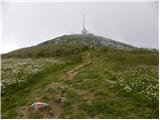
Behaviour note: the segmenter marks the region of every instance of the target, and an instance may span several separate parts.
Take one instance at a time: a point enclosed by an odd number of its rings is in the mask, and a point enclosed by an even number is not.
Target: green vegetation
[[[138,99],[143,101],[141,102],[146,102],[150,105],[156,108],[158,104],[159,99],[158,94],[159,89],[158,80],[158,70],[152,67],[146,66],[142,65],[144,66],[141,66],[132,71],[126,71],[122,73],[118,79],[119,79],[119,83],[122,88],[128,95],[132,95],[136,97]]]
[[[13,57],[18,58],[16,57],[21,58],[33,58],[50,57],[62,57],[67,55],[67,56],[80,53],[81,52],[82,52],[87,49],[87,47],[83,45],[75,46],[77,45],[56,45],[45,44],[47,45],[32,46],[34,47],[25,48],[18,50],[12,52],[7,54],[2,55],[2,57],[9,58],[15,58]]]
[[[147,119],[158,118],[159,114],[158,105],[158,76],[159,78],[158,71],[158,51],[149,51],[141,49],[129,50],[110,47],[98,46],[93,49],[83,45],[82,46],[70,45],[60,45],[56,47],[54,45],[45,43],[35,48],[33,47],[13,52],[2,56],[2,109],[2,118],[103,118],[149,118]],[[50,105],[50,109],[36,110],[31,110],[30,105],[36,101],[46,102]],[[86,65],[87,66],[78,67],[88,61],[85,59],[90,59],[91,63]],[[72,79],[67,73],[72,70]],[[69,40],[73,37],[69,38]],[[50,47],[54,46],[54,48]]]

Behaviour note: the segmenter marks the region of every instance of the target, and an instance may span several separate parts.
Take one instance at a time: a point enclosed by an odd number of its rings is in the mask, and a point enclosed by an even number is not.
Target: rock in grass
[[[112,84],[117,84],[117,81],[111,80],[105,80],[107,83]]]
[[[64,103],[66,100],[66,98],[62,96],[60,97],[55,101],[58,103]]]
[[[66,85],[60,87],[62,95],[63,94],[69,89],[69,86],[64,86]]]
[[[31,108],[35,108],[33,109],[37,110],[45,108],[48,108],[49,106],[49,104],[40,102],[36,102],[32,104],[31,107]]]

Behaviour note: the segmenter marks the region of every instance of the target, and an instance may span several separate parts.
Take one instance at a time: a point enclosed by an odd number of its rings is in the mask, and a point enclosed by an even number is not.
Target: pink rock
[[[31,107],[37,110],[48,107],[49,105],[46,103],[38,102],[36,102],[32,104]]]

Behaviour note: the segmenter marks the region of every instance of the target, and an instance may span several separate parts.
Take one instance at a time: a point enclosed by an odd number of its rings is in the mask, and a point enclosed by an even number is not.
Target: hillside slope
[[[102,118],[108,119],[132,118],[136,119],[138,118],[149,119],[154,118],[158,119],[159,115],[159,76],[158,72],[159,64],[159,51],[151,51],[140,49],[117,42],[109,40],[104,42],[101,38],[92,35],[84,38],[80,35],[69,35],[67,36],[62,36],[49,41],[44,42],[35,46],[21,49],[2,55],[1,92],[2,90],[1,99],[1,112],[2,118],[19,118],[24,119],[30,118],[34,119],[39,118],[51,119],[58,118],[86,118],[91,119]],[[30,106],[36,102],[43,102],[48,104],[47,108],[37,110]],[[125,48],[119,47],[117,46],[125,46]]]
[[[38,45],[52,44],[59,45],[65,44],[74,45],[72,44],[76,45],[74,44],[83,45],[93,45],[97,47],[100,46],[109,46],[117,48],[126,49],[132,49],[137,48],[130,45],[125,44],[111,39],[109,38],[105,38],[100,36],[92,35],[94,34],[89,34],[85,36],[84,36],[80,34],[76,34],[74,35],[66,35],[59,37],[58,37],[54,39],[49,40]]]
[[[16,58],[2,59],[2,91],[3,91],[1,99],[2,99],[2,118],[74,118],[144,118],[158,118],[159,109],[158,108],[158,53],[154,52],[138,51],[128,51],[109,48],[98,48],[96,49],[88,49],[76,54],[73,54],[56,57],[34,58]],[[48,103],[50,107],[49,109],[35,110],[30,108],[31,104],[38,101]]]
[[[85,36],[79,35],[81,34],[78,34],[74,35],[66,35],[49,40],[39,44],[38,45],[13,51],[3,55],[1,56],[8,57],[46,57],[53,57],[53,56],[69,54],[81,52],[89,48],[102,47],[111,47],[119,49],[132,50],[136,49],[137,48],[130,45],[129,45],[116,41],[106,38],[90,34]]]

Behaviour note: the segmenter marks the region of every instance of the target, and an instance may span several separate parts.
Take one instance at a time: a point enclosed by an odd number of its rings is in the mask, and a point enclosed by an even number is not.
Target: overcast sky
[[[67,34],[79,34],[82,28],[82,17],[84,12],[86,17],[85,19],[86,23],[86,27],[89,32],[102,36],[114,39],[115,40],[133,45],[139,47],[158,48],[158,2],[139,2],[135,3],[131,2],[119,2],[110,3],[112,2],[100,3],[96,2],[88,3],[68,3],[60,2],[62,3],[38,2],[6,2],[3,3],[2,30],[2,39],[0,42],[0,53],[4,53],[20,48],[31,46],[62,35]]]

